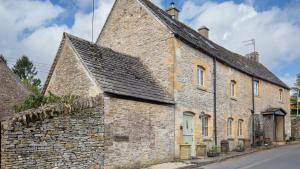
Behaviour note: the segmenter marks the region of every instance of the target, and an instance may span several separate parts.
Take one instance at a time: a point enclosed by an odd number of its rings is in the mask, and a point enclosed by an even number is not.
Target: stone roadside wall
[[[300,117],[292,117],[291,122],[291,130],[292,128],[291,133],[292,137],[294,137],[296,139],[300,139]]]
[[[10,119],[5,121],[1,122],[1,168],[5,169],[10,168],[103,168],[104,160],[104,130],[103,105],[100,97],[79,100],[69,105],[63,104],[56,104],[44,106],[40,108],[19,113]]]

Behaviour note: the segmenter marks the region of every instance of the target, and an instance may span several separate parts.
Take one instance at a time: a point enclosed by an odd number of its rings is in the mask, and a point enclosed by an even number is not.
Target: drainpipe
[[[214,135],[215,145],[217,145],[217,120],[216,117],[217,119],[216,111],[217,113],[216,103],[217,99],[216,94],[216,89],[217,91],[216,86],[217,88],[216,81],[217,80],[216,73],[216,57],[214,57],[213,60],[213,73],[214,79],[213,77],[214,93],[213,91],[214,95],[213,98],[214,96]]]
[[[254,138],[255,140],[254,131],[255,133],[254,128],[254,119],[255,107],[255,103],[254,88],[254,79],[252,76],[252,109],[251,113],[252,117],[252,148],[254,145]]]

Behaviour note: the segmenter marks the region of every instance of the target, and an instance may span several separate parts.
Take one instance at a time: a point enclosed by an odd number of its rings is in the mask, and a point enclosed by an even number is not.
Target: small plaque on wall
[[[114,136],[114,141],[119,142],[128,142],[129,140],[129,136]]]

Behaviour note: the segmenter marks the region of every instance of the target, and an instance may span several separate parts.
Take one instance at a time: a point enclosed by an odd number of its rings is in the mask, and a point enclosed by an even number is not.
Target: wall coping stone
[[[68,104],[64,103],[56,103],[44,105],[37,108],[27,110],[17,113],[16,113],[9,118],[3,121],[1,121],[1,129],[4,130],[8,130],[8,128],[9,124],[20,123],[24,125],[26,125],[30,122],[39,121],[46,119],[48,119],[61,114],[68,114],[75,113],[81,110],[92,108],[101,107],[102,109],[104,105],[103,100],[103,96],[99,95],[98,96],[81,98],[77,99],[71,103]]]

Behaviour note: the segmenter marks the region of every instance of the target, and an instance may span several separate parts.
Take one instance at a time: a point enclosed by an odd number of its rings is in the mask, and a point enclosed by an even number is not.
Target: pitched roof
[[[210,56],[216,57],[218,61],[238,70],[256,78],[258,78],[269,82],[275,84],[284,88],[289,89],[289,87],[277,77],[262,64],[230,51],[220,46],[208,39],[199,34],[199,33],[186,25],[175,19],[173,19],[163,10],[158,7],[148,0],[138,0],[146,7],[166,26],[180,39],[185,42],[207,54]]]
[[[166,103],[174,103],[173,99],[166,91],[162,89],[159,85],[154,79],[151,74],[138,58],[116,52],[111,49],[100,46],[96,44],[79,38],[65,33],[65,35],[69,40],[73,48],[81,59],[83,63],[88,70],[100,85],[104,92],[125,96]]]
[[[260,114],[265,115],[278,115],[285,116],[287,113],[284,109],[280,108],[269,108]]]
[[[9,117],[14,111],[13,106],[20,103],[24,101],[25,99],[29,94],[29,92],[27,88],[22,84],[20,80],[9,68],[0,58],[0,121],[1,121]]]

